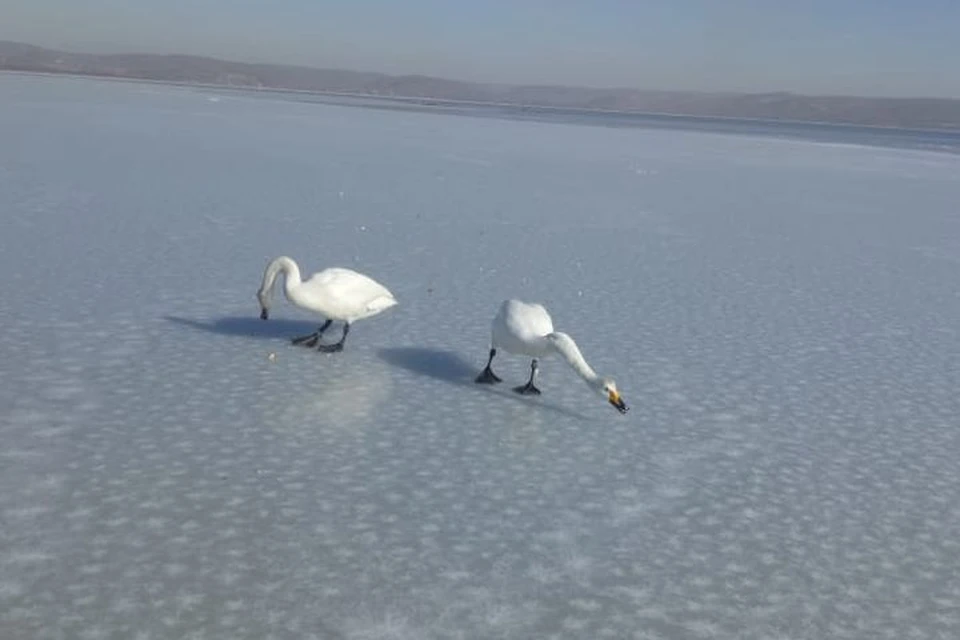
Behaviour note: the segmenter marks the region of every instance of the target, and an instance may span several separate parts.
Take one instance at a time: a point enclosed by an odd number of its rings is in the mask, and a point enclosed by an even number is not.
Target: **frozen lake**
[[[960,155],[698,132],[592,127],[351,108],[127,83],[0,74],[0,635],[6,640],[133,638],[330,639],[539,638],[954,639],[960,629]],[[309,272],[331,265],[355,267],[389,286],[400,306],[354,326],[343,354],[324,355],[288,344],[319,323],[280,298],[264,323],[254,296],[267,260],[285,253]],[[631,411],[623,417],[594,395],[560,359],[542,361],[539,398],[519,397],[508,388],[526,380],[528,360],[501,354],[494,365],[506,383],[493,389],[471,383],[486,360],[490,319],[506,296],[543,302],[598,372],[615,376]]]

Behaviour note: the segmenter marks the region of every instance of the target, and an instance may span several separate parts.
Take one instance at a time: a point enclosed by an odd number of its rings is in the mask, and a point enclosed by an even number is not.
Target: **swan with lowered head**
[[[530,378],[526,384],[513,389],[520,394],[541,394],[540,390],[534,385],[539,367],[538,359],[550,355],[559,354],[586,383],[589,387],[602,396],[622,414],[629,410],[620,395],[615,382],[612,378],[598,376],[586,361],[575,342],[568,334],[554,331],[552,319],[543,305],[511,299],[503,302],[492,322],[490,351],[487,365],[476,379],[477,383],[492,384],[502,381],[492,370],[491,364],[499,348],[514,354],[526,355],[532,357]]]
[[[261,307],[260,318],[267,321],[272,300],[272,292],[278,276],[282,273],[284,277],[284,292],[289,301],[296,306],[323,316],[326,320],[314,333],[292,339],[293,344],[301,344],[311,348],[316,346],[319,351],[330,353],[342,351],[351,323],[377,314],[397,304],[397,300],[388,289],[368,276],[346,268],[332,267],[313,274],[305,281],[301,280],[301,272],[295,261],[289,257],[281,256],[271,261],[266,268],[257,297]],[[333,321],[344,322],[341,340],[334,344],[318,344],[320,338]]]

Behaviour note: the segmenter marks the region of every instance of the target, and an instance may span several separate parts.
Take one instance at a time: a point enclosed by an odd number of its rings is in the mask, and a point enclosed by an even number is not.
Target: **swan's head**
[[[269,316],[269,310],[271,302],[270,292],[262,289],[257,291],[257,296],[261,309],[260,318],[263,320],[267,320]]]
[[[598,379],[596,386],[597,391],[615,408],[622,414],[626,413],[629,409],[620,395],[615,382],[612,378],[606,377]]]

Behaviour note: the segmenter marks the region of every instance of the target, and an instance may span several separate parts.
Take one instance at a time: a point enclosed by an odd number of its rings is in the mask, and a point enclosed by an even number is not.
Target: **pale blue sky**
[[[280,62],[396,73],[419,73],[472,80],[698,90],[777,91],[871,95],[919,95],[960,97],[960,0],[580,0],[486,0],[471,3],[435,0],[357,0],[337,2],[322,0],[0,0],[0,38],[92,52],[140,51],[190,53],[250,61]]]

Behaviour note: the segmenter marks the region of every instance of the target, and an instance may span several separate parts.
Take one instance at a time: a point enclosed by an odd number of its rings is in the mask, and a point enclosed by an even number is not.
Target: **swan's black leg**
[[[340,341],[334,344],[326,345],[320,345],[317,347],[318,351],[326,353],[333,353],[343,351],[345,341],[349,332],[350,327],[349,322],[345,322],[343,328],[343,333]]]
[[[325,324],[321,325],[317,332],[317,333],[320,337],[331,325],[333,321],[332,319],[328,319],[323,323]]]
[[[319,328],[316,332],[308,335],[299,337],[292,339],[292,344],[297,345],[302,344],[307,347],[314,347],[317,343],[326,329],[332,324],[332,320],[328,319]]]
[[[529,380],[525,385],[519,386],[514,388],[514,391],[523,395],[533,394],[534,395],[540,395],[541,391],[533,384],[538,371],[538,363],[537,359],[533,359],[531,363],[531,372]]]
[[[492,371],[491,366],[492,361],[496,354],[496,348],[491,348],[489,352],[489,357],[485,368],[478,376],[475,380],[475,382],[485,384],[493,384],[501,382],[501,379]]]

